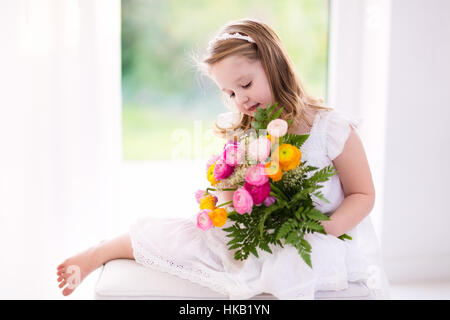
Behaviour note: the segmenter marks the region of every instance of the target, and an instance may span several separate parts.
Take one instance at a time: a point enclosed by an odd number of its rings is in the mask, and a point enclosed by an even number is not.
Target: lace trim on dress
[[[208,287],[226,296],[229,296],[229,291],[226,285],[221,282],[216,280],[207,270],[190,268],[183,265],[175,263],[174,261],[166,258],[149,253],[139,241],[132,239],[133,245],[133,254],[136,261],[146,267],[150,267],[158,271],[166,272],[190,281],[200,285]]]

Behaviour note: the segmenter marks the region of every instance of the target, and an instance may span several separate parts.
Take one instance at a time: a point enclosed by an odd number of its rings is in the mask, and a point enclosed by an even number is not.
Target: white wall
[[[450,279],[450,209],[447,203],[450,173],[446,166],[450,161],[450,80],[450,0],[426,0],[336,0],[331,2],[332,17],[330,51],[329,102],[337,108],[353,113],[362,118],[362,137],[368,156],[376,188],[377,198],[373,214],[376,230],[380,238],[387,275],[392,282],[433,279]]]
[[[390,47],[389,90],[387,102],[385,192],[383,238],[386,245],[384,251],[387,263],[387,270],[392,277],[401,280],[407,280],[414,277],[427,278],[450,278],[450,216],[449,191],[450,172],[448,168],[450,158],[450,1],[442,0],[425,1],[417,0],[397,0],[392,2],[391,39]]]

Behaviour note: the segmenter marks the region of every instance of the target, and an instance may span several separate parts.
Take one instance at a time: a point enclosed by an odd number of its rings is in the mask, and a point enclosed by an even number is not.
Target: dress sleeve
[[[355,117],[349,114],[334,110],[329,113],[328,117],[326,135],[326,145],[328,157],[332,161],[340,155],[349,136],[351,131],[351,126],[358,130],[361,121]]]

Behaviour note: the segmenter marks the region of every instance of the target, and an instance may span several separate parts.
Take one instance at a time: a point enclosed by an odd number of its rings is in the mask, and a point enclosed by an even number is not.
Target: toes
[[[65,261],[58,265],[57,268],[58,270],[64,268],[68,265],[68,260],[65,260]]]
[[[74,289],[69,289],[71,288],[67,287],[63,290],[62,294],[65,296],[67,296],[71,294],[72,293]]]
[[[64,287],[67,283],[67,280],[65,279],[57,286],[60,288]]]
[[[69,260],[65,260],[64,262],[57,266],[57,271],[56,275],[58,276],[57,280],[59,283],[58,287],[61,288],[65,287],[62,292],[63,295],[66,296],[70,295],[75,289],[81,281],[81,271],[79,265],[73,265]]]

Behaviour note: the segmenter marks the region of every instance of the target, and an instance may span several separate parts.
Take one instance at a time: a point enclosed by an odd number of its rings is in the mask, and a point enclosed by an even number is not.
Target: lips
[[[256,110],[256,108],[261,104],[258,103],[254,105],[247,110],[250,112],[252,112]]]

